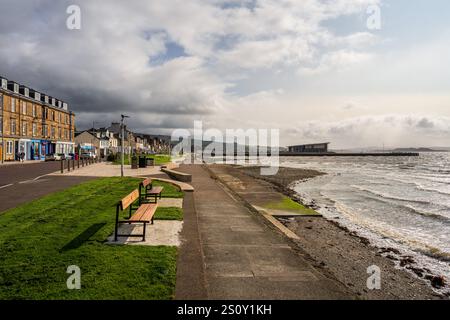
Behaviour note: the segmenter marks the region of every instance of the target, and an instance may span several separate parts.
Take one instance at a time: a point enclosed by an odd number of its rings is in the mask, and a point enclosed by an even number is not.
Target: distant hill
[[[391,148],[381,149],[378,147],[368,147],[364,148],[356,148],[336,150],[332,150],[332,151],[339,152],[349,152],[354,153],[363,152],[361,153],[368,152],[416,152],[414,153],[421,152],[450,152],[450,147],[413,147]]]
[[[392,150],[392,151],[397,152],[431,152],[436,151],[430,148],[420,147],[422,148],[397,148]]]

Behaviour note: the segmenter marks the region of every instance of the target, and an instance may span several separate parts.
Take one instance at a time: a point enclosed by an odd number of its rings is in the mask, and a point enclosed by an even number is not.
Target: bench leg
[[[118,232],[119,216],[119,206],[117,206],[116,211],[115,228],[115,232],[114,241],[117,242],[118,240]]]
[[[143,242],[145,242],[146,238],[145,240],[146,230],[146,223],[144,223],[143,230]]]

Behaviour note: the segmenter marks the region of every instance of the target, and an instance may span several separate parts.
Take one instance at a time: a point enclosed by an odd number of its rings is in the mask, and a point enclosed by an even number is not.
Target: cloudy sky
[[[381,146],[450,146],[450,2],[446,0],[212,0],[69,0],[0,0],[0,75],[67,101],[77,116],[77,128],[91,127],[93,120],[98,127],[119,119],[122,112],[130,116],[129,126],[138,131],[153,133],[171,133],[174,128],[192,128],[194,120],[203,120],[205,127],[224,128],[279,128],[282,145],[323,141],[331,141],[334,148]],[[81,30],[70,30],[66,27],[67,7],[73,3],[81,8]],[[367,20],[372,18],[372,5],[378,5],[381,13],[381,29],[368,28]]]

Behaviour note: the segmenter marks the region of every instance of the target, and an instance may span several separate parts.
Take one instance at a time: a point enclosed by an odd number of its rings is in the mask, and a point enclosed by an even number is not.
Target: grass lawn
[[[108,245],[103,242],[114,230],[115,205],[121,198],[136,188],[140,180],[135,178],[101,178],[72,187],[64,191],[52,194],[8,211],[0,215],[0,299],[173,299],[175,285],[177,248],[164,246],[155,247],[141,246]],[[81,290],[68,290],[65,284],[69,275],[66,271],[69,265],[78,265],[81,270]],[[158,211],[159,218],[180,217],[181,213],[171,208]]]
[[[265,208],[270,209],[284,211],[286,211],[298,214],[309,215],[320,215],[314,210],[306,207],[294,201],[288,197],[284,196],[283,197],[281,201],[273,202],[264,205]]]
[[[159,207],[156,211],[155,216],[155,220],[177,220],[182,221],[183,219],[183,212],[181,208],[173,207]]]
[[[147,155],[147,158],[152,159],[154,159],[154,164],[157,165],[163,165],[168,163],[171,161],[171,157],[170,155],[158,154],[156,155]],[[130,158],[128,155],[125,155],[124,160],[124,165],[131,165]],[[121,164],[121,160],[120,155],[113,163],[117,165],[119,165]]]
[[[173,198],[182,198],[184,197],[184,193],[181,191],[179,191],[178,187],[175,186],[169,183],[155,180],[153,180],[152,185],[155,186],[162,186],[163,188],[162,197]]]

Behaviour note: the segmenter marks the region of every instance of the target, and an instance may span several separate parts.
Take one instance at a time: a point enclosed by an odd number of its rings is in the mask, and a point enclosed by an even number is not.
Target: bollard
[[[67,169],[69,173],[70,171],[70,160],[67,159]]]
[[[75,161],[76,160],[72,159],[72,168],[74,172],[75,170]]]
[[[80,161],[78,158],[77,163],[78,170],[80,167]]]
[[[64,171],[64,167],[63,160],[60,160],[60,162],[61,166],[60,164],[61,169],[60,167],[61,173],[61,174],[64,173],[63,169]]]

